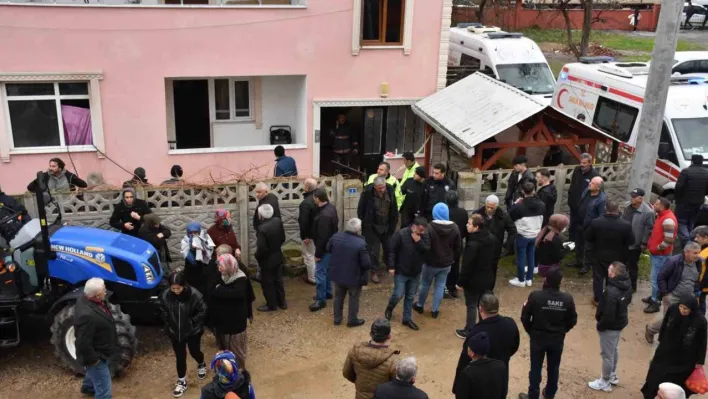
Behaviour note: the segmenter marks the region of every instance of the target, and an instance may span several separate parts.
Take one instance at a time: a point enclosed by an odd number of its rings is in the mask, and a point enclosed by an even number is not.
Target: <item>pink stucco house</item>
[[[137,165],[145,168],[151,183],[168,179],[171,165],[181,164],[189,181],[229,180],[246,173],[259,178],[272,175],[274,159],[269,130],[285,125],[291,132],[293,144],[285,145],[287,154],[295,157],[301,175],[324,175],[332,172],[330,132],[339,113],[345,113],[360,138],[359,168],[368,172],[390,151],[394,164],[404,151],[419,151],[425,146],[425,124],[412,113],[409,105],[445,86],[448,37],[452,0],[55,0],[11,0],[0,3],[0,184],[6,193],[20,194],[37,171],[45,169],[49,158],[59,156],[84,179],[89,172],[100,172],[109,184],[120,185]]]

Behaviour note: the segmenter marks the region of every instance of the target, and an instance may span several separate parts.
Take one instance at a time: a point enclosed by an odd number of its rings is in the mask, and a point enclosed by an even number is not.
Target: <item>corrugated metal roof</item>
[[[414,104],[412,108],[415,113],[469,156],[474,156],[474,146],[530,117],[546,108],[546,105],[523,92],[495,79],[480,73],[475,73]]]

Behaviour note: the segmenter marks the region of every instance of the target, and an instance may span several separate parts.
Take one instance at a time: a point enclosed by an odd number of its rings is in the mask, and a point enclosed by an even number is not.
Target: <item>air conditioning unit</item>
[[[621,77],[626,78],[632,78],[635,76],[648,75],[649,71],[649,66],[645,63],[619,63],[611,64],[603,64],[598,67],[598,71]]]
[[[491,26],[478,25],[474,25],[467,28],[469,32],[476,34],[482,34],[494,32],[501,32],[501,30],[499,27]]]

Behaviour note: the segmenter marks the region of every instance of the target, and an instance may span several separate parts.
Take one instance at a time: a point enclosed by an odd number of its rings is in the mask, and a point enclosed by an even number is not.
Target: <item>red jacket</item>
[[[666,210],[659,213],[654,225],[648,241],[648,248],[651,255],[671,255],[673,250],[673,243],[664,249],[660,249],[659,246],[664,240],[664,235],[663,222],[667,219],[673,220],[675,228],[674,227],[673,237],[675,240],[678,230],[678,223],[674,213],[670,210]]]

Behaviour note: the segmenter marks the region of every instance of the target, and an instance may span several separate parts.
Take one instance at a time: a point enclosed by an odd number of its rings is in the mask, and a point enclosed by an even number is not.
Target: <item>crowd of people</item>
[[[692,393],[684,382],[705,360],[707,335],[704,300],[708,291],[708,226],[696,225],[701,203],[708,192],[708,170],[695,155],[692,166],[681,172],[675,191],[676,215],[668,199],[661,197],[649,205],[641,188],[631,190],[629,203],[623,206],[606,195],[602,178],[592,165],[592,157],[585,153],[572,175],[568,195],[569,217],[556,212],[558,193],[548,169],[529,170],[526,157],[517,155],[503,200],[493,194],[485,198],[483,207],[469,211],[459,206],[459,196],[444,164],[435,164],[429,177],[411,153],[404,154],[405,173],[400,181],[392,175],[390,165],[383,161],[364,187],[355,217],[344,222],[344,231],[340,231],[337,210],[314,178],[306,178],[298,219],[307,282],[315,285],[314,301],[308,309],[317,313],[333,300],[333,324],[342,325],[344,300],[348,297],[347,328],[365,325],[358,312],[363,285],[379,283],[386,272],[393,277],[393,289],[382,318],[371,323],[370,341],[357,344],[348,352],[342,375],[355,384],[357,399],[428,398],[414,385],[417,369],[416,358],[403,358],[389,345],[395,308],[403,298],[402,325],[419,331],[412,313],[425,314],[428,295],[432,289],[431,317],[438,319],[445,297],[465,296],[466,323],[454,333],[464,341],[452,387],[456,399],[508,397],[509,361],[519,348],[519,330],[514,319],[499,314],[499,298],[494,295],[498,265],[502,256],[515,252],[516,276],[508,282],[513,287],[533,287],[537,274],[544,280],[522,306],[520,323],[530,338],[529,389],[518,398],[556,397],[565,336],[578,323],[574,296],[561,290],[566,246],[562,237],[568,228],[576,259],[566,267],[578,267],[582,275],[592,270],[592,298],[601,350],[602,372],[600,378],[588,383],[590,389],[609,392],[619,383],[617,368],[622,331],[629,323],[628,308],[637,289],[639,257],[647,250],[651,265],[651,295],[641,300],[647,304],[646,313],[664,312],[644,330],[648,344],[660,337],[642,392],[646,399],[689,397]],[[165,328],[174,348],[178,380],[173,393],[178,398],[186,391],[187,350],[197,364],[197,378],[205,378],[208,370],[199,344],[205,329],[212,330],[222,351],[212,363],[232,365],[230,374],[217,367],[213,383],[202,389],[204,398],[221,397],[237,383],[240,398],[253,396],[247,365],[247,326],[255,297],[228,211],[219,209],[209,230],[190,222],[180,245],[185,267],[168,275],[169,289],[162,297]],[[253,280],[260,282],[266,302],[256,310],[267,313],[287,309],[281,247],[286,240],[278,200],[265,183],[257,183],[255,193],[258,202],[254,216],[258,270]],[[110,377],[105,366],[111,333],[95,339],[98,329],[108,330],[110,314],[103,303],[102,281],[86,285],[81,314],[77,308],[77,350],[88,371],[82,390],[110,397]],[[162,262],[170,262],[166,241],[172,234],[128,183],[109,221],[120,232],[147,240],[163,255]],[[64,173],[54,185],[78,183],[76,179]],[[548,370],[545,388],[540,388],[544,359]],[[148,182],[144,175],[136,172],[138,180]],[[173,170],[178,179],[182,169]]]

